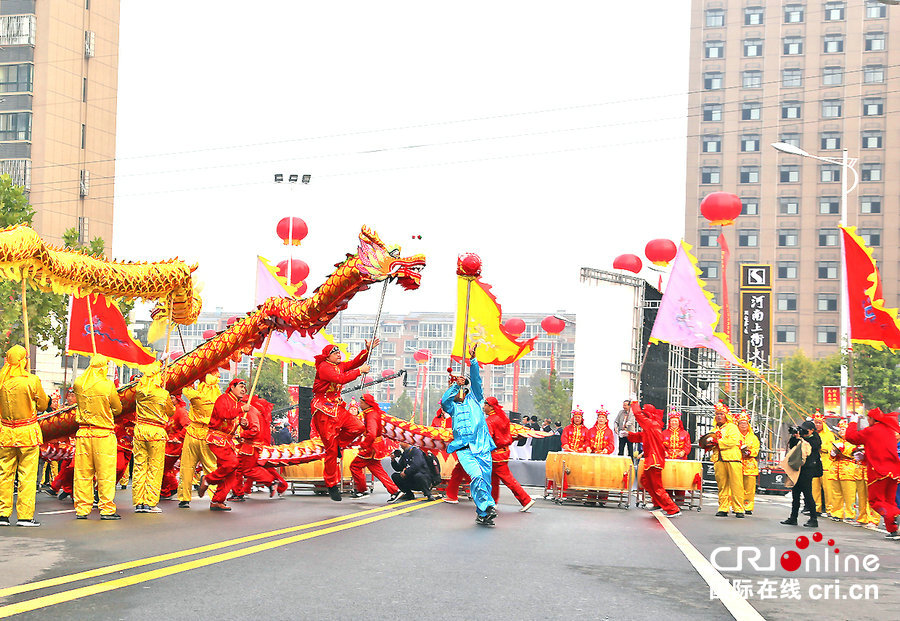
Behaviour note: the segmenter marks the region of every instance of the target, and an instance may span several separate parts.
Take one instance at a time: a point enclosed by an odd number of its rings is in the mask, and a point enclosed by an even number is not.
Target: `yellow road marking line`
[[[660,510],[651,512],[661,524],[675,544],[705,581],[734,618],[739,621],[752,620],[758,620],[765,621],[764,617],[745,599],[740,596],[729,581],[716,570],[712,565],[671,522]]]
[[[94,569],[20,585],[0,589],[0,598],[16,594],[40,589],[104,575],[111,573],[191,555],[215,550],[230,546],[316,527],[359,517],[419,501],[407,501],[393,505],[386,506],[319,521],[242,537],[188,549],[120,563]]]
[[[34,610],[156,579],[268,550],[362,525],[368,524],[430,506],[436,505],[440,502],[420,502],[410,506],[351,522],[252,546],[190,561],[92,585],[77,588],[0,607],[0,618]]]

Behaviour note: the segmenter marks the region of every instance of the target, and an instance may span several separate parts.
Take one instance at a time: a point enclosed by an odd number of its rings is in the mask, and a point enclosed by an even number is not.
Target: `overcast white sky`
[[[121,13],[114,252],[116,258],[150,260],[176,256],[201,265],[195,277],[205,283],[204,306],[249,311],[252,303],[256,254],[278,261],[288,256],[274,232],[277,220],[288,215],[303,217],[311,232],[294,254],[311,265],[310,290],[322,282],[345,252],[354,252],[360,224],[372,225],[386,241],[429,258],[420,291],[390,290],[384,312],[435,311],[455,309],[455,262],[458,252],[475,251],[484,259],[483,279],[492,284],[507,314],[572,309],[581,265],[610,269],[613,257],[626,251],[642,255],[644,243],[654,237],[682,237],[690,2],[424,2],[218,2],[122,2]],[[274,172],[312,174],[312,183],[291,188],[272,182]],[[349,312],[375,312],[379,295],[376,289],[354,299]]]

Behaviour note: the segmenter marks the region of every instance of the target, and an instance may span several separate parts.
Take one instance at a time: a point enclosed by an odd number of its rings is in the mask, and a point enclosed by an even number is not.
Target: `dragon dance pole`
[[[86,297],[87,307],[89,318],[90,328],[90,332],[92,347],[92,351],[95,356],[97,352],[96,346],[94,326],[94,322],[92,313],[91,298],[92,294],[88,293]],[[73,383],[74,381],[74,375],[73,377]]]
[[[386,294],[387,286],[389,281],[386,278],[383,282],[383,286],[381,294],[380,301],[374,324],[372,338],[370,342],[373,343],[372,347],[374,348],[374,342],[376,338]],[[360,386],[365,383],[366,374],[362,374],[360,377]],[[371,350],[368,355],[371,356]]]
[[[466,293],[465,316],[463,328],[463,349],[461,357],[462,372],[462,376],[466,378],[466,370],[468,326],[472,278],[466,278],[466,284],[467,286]]]
[[[24,334],[26,356],[30,359],[30,338],[27,312],[26,291],[26,277],[23,271],[22,278],[22,289],[21,298]]]
[[[271,339],[272,334],[274,330],[270,330],[267,336],[263,352],[248,398],[248,403],[251,401],[256,389],[259,378],[267,353]]]

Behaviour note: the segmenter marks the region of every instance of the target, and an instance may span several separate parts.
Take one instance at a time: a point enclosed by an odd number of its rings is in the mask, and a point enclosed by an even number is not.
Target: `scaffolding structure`
[[[766,384],[781,385],[782,373],[780,369],[761,369],[760,375],[727,363],[713,350],[705,348],[690,349],[678,346],[670,346],[668,375],[667,406],[682,413],[686,428],[694,440],[711,431],[714,426],[714,406],[721,399],[734,414],[745,408],[751,419],[751,426],[760,440],[760,463],[777,464],[784,456],[787,439],[787,433],[784,424],[785,410],[782,398]]]

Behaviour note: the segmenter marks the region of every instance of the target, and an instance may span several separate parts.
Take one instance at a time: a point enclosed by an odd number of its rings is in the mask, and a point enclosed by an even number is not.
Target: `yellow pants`
[[[718,511],[727,513],[730,509],[737,513],[744,513],[745,509],[743,504],[744,494],[742,467],[741,461],[716,461],[714,465],[715,477],[717,483],[719,503]]]
[[[821,514],[826,512],[830,514],[834,508],[833,489],[825,483],[824,477],[817,477],[812,479],[812,488],[813,498],[817,504],[817,511]]]
[[[40,446],[31,446],[29,447],[0,447],[0,516],[7,517],[11,516],[15,477],[18,472],[18,487],[16,509],[18,520],[28,521],[34,518],[37,475],[37,468],[40,455]]]
[[[830,513],[832,517],[843,519],[847,518],[854,519],[855,517],[854,505],[856,497],[856,481],[852,480],[845,480],[825,479],[826,489],[831,489],[832,505]]]
[[[743,506],[746,511],[753,511],[755,503],[756,483],[757,475],[743,475],[742,479],[743,481]]]
[[[111,431],[105,434],[91,429],[92,436],[76,436],[74,463],[73,497],[76,515],[87,515],[92,512],[93,500],[94,480],[96,476],[99,501],[98,505],[101,515],[111,515],[116,513],[115,496],[115,485],[117,442],[115,434]]]
[[[165,440],[139,440],[136,436],[133,442],[133,456],[134,462],[132,476],[132,496],[134,505],[144,504],[154,508],[159,502],[165,455]]]
[[[190,501],[195,470],[198,462],[206,474],[216,469],[216,459],[205,440],[200,440],[187,433],[184,438],[181,455],[179,497],[179,501]]]
[[[868,486],[867,481],[863,480],[856,481],[858,502],[857,513],[857,521],[861,523],[869,523],[878,525],[882,517],[870,507],[868,500]]]
[[[58,473],[59,469],[59,461],[51,461],[43,460],[43,467],[39,473],[38,481],[40,485],[46,478],[47,471],[49,468],[49,480],[51,483]]]

